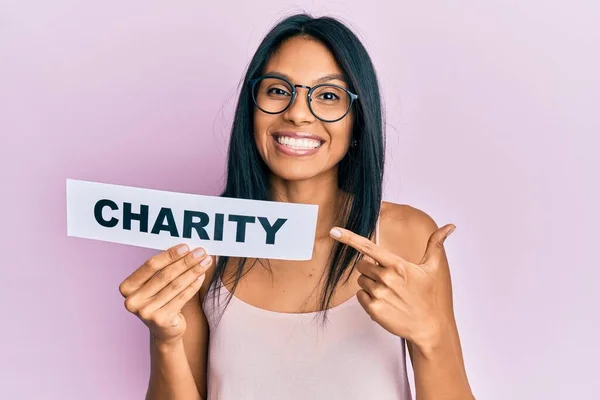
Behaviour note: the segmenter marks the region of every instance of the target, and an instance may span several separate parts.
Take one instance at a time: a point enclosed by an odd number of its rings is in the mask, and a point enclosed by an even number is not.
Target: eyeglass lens
[[[347,112],[350,106],[351,98],[349,94],[341,88],[331,85],[318,86],[312,93],[309,106],[316,117],[323,120],[333,121],[343,117]],[[292,98],[293,88],[285,80],[271,77],[267,77],[260,80],[256,83],[253,96],[257,106],[264,111],[270,113],[279,113],[285,110],[291,102]]]

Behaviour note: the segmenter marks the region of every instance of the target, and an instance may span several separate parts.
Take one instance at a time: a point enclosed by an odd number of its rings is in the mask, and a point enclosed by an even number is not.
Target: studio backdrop
[[[600,6],[594,1],[501,0],[409,1],[232,1],[151,1],[1,0],[0,5],[0,154],[2,228],[0,232],[0,399],[68,400],[143,399],[149,378],[149,330],[125,308],[117,285],[157,250],[66,236],[66,178],[197,194],[218,195],[224,182],[226,146],[236,98],[246,65],[264,34],[278,19],[298,11],[340,17],[360,36],[372,57],[379,76],[386,109],[387,153],[384,199],[413,206],[430,214],[440,226],[451,222],[458,227],[446,243],[454,287],[454,304],[470,381],[477,399],[592,399],[600,390],[598,374],[599,282],[599,137]]]

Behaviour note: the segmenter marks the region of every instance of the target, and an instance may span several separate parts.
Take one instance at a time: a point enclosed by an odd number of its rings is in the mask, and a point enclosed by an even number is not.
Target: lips
[[[318,140],[306,138],[294,138],[283,136],[279,136],[275,138],[279,144],[295,149],[300,150],[309,150],[317,148],[321,146],[322,142]]]
[[[315,153],[325,141],[318,136],[302,132],[274,132],[273,137],[277,148],[289,155],[307,155]]]

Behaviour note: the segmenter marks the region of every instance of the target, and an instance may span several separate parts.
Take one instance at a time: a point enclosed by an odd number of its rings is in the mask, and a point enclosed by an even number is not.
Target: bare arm
[[[141,319],[150,331],[151,371],[146,400],[196,400],[206,398],[206,373],[208,337],[208,324],[200,303],[210,281],[212,259],[200,248],[190,252],[187,245],[177,245],[150,258],[121,283],[119,290],[124,297],[126,309]]]
[[[182,312],[187,324],[187,329],[182,339],[172,343],[164,343],[150,335],[151,372],[149,385],[146,400],[193,400],[206,399],[206,366],[208,339],[208,325],[200,304],[201,295],[196,296],[183,307]]]
[[[449,319],[441,330],[439,335],[420,347],[410,342],[407,343],[415,376],[415,381],[417,400],[469,400],[474,399],[467,377],[457,326],[454,317],[451,278],[447,262],[442,270],[443,276],[438,292],[445,303]],[[409,220],[412,232],[414,255],[411,261],[418,263],[424,254],[428,239],[438,227],[431,217],[419,210],[415,209],[413,215]]]
[[[162,346],[151,339],[151,370],[149,386],[146,398],[148,400],[170,399],[173,400],[198,400],[202,399],[195,383],[191,368],[189,366],[184,346],[182,341],[170,345]]]
[[[409,343],[409,349],[415,377],[417,400],[441,399],[456,400],[470,400],[474,399],[468,382],[460,349],[456,347],[456,343],[452,337],[453,335],[449,335],[437,342],[437,344],[428,349],[422,349]]]
[[[381,247],[413,264],[406,269],[401,265],[400,271],[409,277],[393,284],[401,295],[404,304],[409,304],[408,309],[413,309],[415,313],[411,318],[398,322],[397,318],[402,316],[402,312],[390,321],[381,320],[400,332],[405,328],[405,334],[400,336],[407,338],[407,343],[414,372],[417,400],[470,400],[474,398],[467,378],[460,341],[454,315],[450,271],[443,247],[439,247],[439,234],[431,236],[439,228],[429,215],[413,207],[384,202],[381,215]],[[425,325],[414,325],[411,329],[411,322],[430,312],[435,318],[430,317]],[[434,257],[436,261],[425,264],[427,257]],[[390,296],[389,303],[397,301],[396,297]],[[421,296],[427,302],[420,301]]]

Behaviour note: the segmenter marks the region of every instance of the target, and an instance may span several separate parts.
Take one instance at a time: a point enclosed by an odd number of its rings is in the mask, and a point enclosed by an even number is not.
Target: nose
[[[314,122],[315,118],[311,112],[308,103],[307,89],[301,87],[297,89],[296,96],[292,103],[289,107],[283,114],[283,118],[297,125],[300,125]]]

